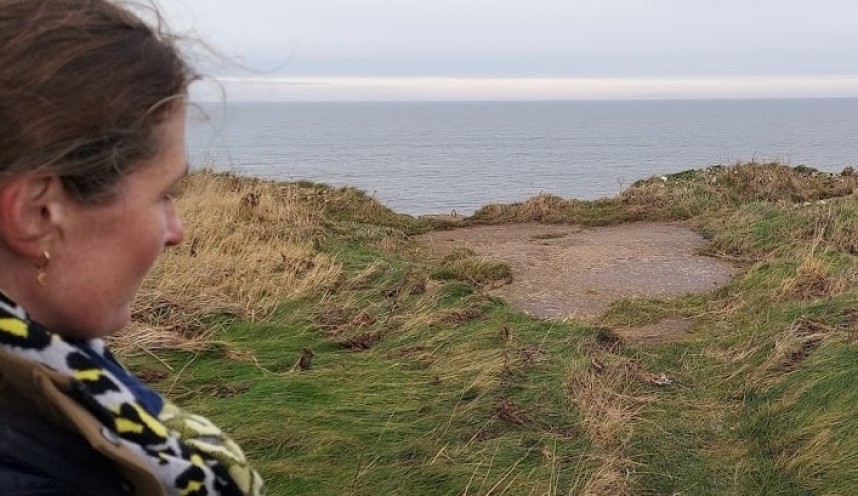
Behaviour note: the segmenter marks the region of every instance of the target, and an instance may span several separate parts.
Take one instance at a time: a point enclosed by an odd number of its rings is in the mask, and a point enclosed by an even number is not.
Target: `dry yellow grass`
[[[477,217],[504,222],[524,222],[531,221],[551,223],[574,220],[575,208],[579,202],[575,200],[567,200],[554,195],[546,194],[540,194],[521,203],[507,205],[503,204],[491,204],[481,208]]]
[[[590,344],[581,351],[593,350],[589,363],[581,363],[570,373],[569,394],[581,415],[581,426],[595,449],[595,455],[591,458],[597,466],[583,483],[579,493],[588,496],[618,496],[631,494],[630,479],[637,465],[629,456],[629,446],[637,419],[650,398],[635,392],[635,384],[648,383],[658,384],[660,380],[670,381],[665,377],[660,377],[643,370],[639,364],[629,359],[599,350],[598,345]]]
[[[138,348],[143,335],[152,346],[182,348],[176,339],[198,339],[206,326],[199,325],[199,318],[207,314],[226,312],[250,319],[265,317],[279,304],[289,299],[315,294],[337,284],[341,276],[341,266],[329,256],[314,249],[314,240],[323,232],[320,209],[313,205],[312,191],[295,185],[244,178],[204,170],[192,173],[186,180],[177,205],[186,228],[186,237],[183,244],[166,252],[146,279],[135,303],[135,322],[113,343],[118,350]],[[186,343],[185,347],[201,346]]]
[[[830,274],[829,264],[818,258],[808,256],[802,260],[794,275],[784,280],[783,284],[776,291],[776,297],[785,298],[796,298],[802,300],[810,300],[825,297],[832,297],[840,294],[847,290],[854,281],[854,277],[847,277],[842,274]]]
[[[774,348],[763,363],[754,372],[751,376],[751,380],[755,384],[769,387],[782,379],[782,375],[799,368],[808,357],[828,339],[843,339],[847,333],[846,329],[835,328],[804,317],[798,317],[789,328],[778,334],[774,342]]]

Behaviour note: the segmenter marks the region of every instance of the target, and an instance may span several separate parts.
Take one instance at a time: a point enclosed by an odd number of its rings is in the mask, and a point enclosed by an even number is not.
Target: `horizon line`
[[[691,97],[615,98],[589,99],[582,98],[578,99],[569,98],[565,99],[508,99],[486,100],[482,99],[466,100],[458,99],[436,100],[292,100],[246,100],[216,99],[206,100],[192,99],[189,103],[250,103],[254,104],[259,103],[364,103],[368,104],[389,103],[533,103],[584,103],[591,102],[595,103],[606,102],[658,102],[685,101],[689,102],[698,101],[728,101],[751,100],[765,101],[774,100],[851,100],[858,99],[858,95],[853,96],[802,96],[798,97],[784,96],[767,97],[763,96],[709,97]]]
[[[840,75],[668,77],[627,78],[607,77],[531,77],[350,77],[216,76],[195,84],[191,91],[193,101],[221,101],[228,95],[232,101],[328,101],[332,102],[409,101],[560,101],[734,99],[849,98],[858,97],[858,75]]]

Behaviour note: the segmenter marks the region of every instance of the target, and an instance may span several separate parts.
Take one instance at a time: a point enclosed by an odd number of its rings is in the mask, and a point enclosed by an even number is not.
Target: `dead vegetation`
[[[341,343],[342,347],[350,350],[359,351],[367,350],[373,347],[381,340],[383,336],[381,332],[376,331],[374,332],[365,332],[348,339]]]
[[[315,249],[314,244],[324,230],[322,214],[316,203],[325,203],[324,197],[297,185],[256,180],[203,170],[191,174],[186,180],[177,206],[187,230],[184,244],[166,251],[142,286],[136,301],[133,325],[113,339],[118,352],[153,351],[163,348],[196,351],[206,348],[212,329],[211,323],[205,321],[206,315],[229,314],[248,319],[261,319],[287,299],[317,294],[338,284],[342,273],[340,266],[329,256]]]
[[[806,301],[826,297],[832,297],[840,294],[849,289],[856,279],[856,273],[844,273],[822,260],[811,255],[801,260],[793,275],[785,279],[777,292],[776,297],[802,300]]]
[[[686,219],[707,212],[712,212],[755,201],[810,206],[818,202],[853,194],[858,184],[858,177],[850,167],[839,174],[832,174],[805,167],[790,167],[782,163],[760,163],[752,161],[726,166],[716,166],[637,181],[615,197],[590,202],[563,198],[551,195],[540,195],[524,202],[506,205],[491,204],[479,210],[467,221],[481,223],[507,223],[534,222],[575,224],[585,226],[608,225],[634,221],[664,221]]]
[[[483,290],[488,290],[502,286],[511,282],[513,278],[511,268],[507,263],[478,256],[470,249],[459,249],[447,254],[443,258],[440,268],[432,274],[433,279],[444,280],[456,279],[466,281]]]
[[[839,329],[805,317],[798,317],[790,327],[779,334],[775,340],[773,349],[759,369],[758,380],[760,384],[770,384],[786,373],[799,367],[826,339],[845,334],[844,329]]]
[[[580,414],[582,430],[595,448],[595,452],[591,456],[595,468],[587,479],[582,482],[580,494],[596,496],[632,494],[630,483],[637,466],[631,455],[632,450],[630,445],[638,418],[654,397],[646,389],[654,387],[671,387],[674,380],[666,374],[650,372],[639,362],[619,354],[621,342],[616,335],[607,330],[601,330],[581,345],[580,352],[589,360],[578,363],[569,376],[568,395]]]

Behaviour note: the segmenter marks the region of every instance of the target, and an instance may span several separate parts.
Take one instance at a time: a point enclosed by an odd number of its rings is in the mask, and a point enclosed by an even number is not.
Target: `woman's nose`
[[[167,234],[165,242],[165,247],[171,247],[179,245],[183,241],[185,234],[184,226],[177,212],[173,207],[168,223]]]

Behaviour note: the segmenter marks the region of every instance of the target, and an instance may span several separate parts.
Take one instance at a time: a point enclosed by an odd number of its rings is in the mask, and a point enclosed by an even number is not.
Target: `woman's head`
[[[0,286],[50,329],[73,336],[92,337],[116,331],[128,321],[130,301],[161,249],[181,241],[182,231],[169,191],[186,171],[184,148],[185,95],[195,77],[170,38],[117,3],[109,0],[0,0],[0,265]]]
[[[47,169],[59,176],[68,190],[83,202],[96,202],[110,196],[117,183],[135,167],[156,154],[159,147],[154,130],[177,105],[195,76],[178,52],[170,38],[147,24],[123,7],[106,0],[0,0],[0,180],[37,169]]]

